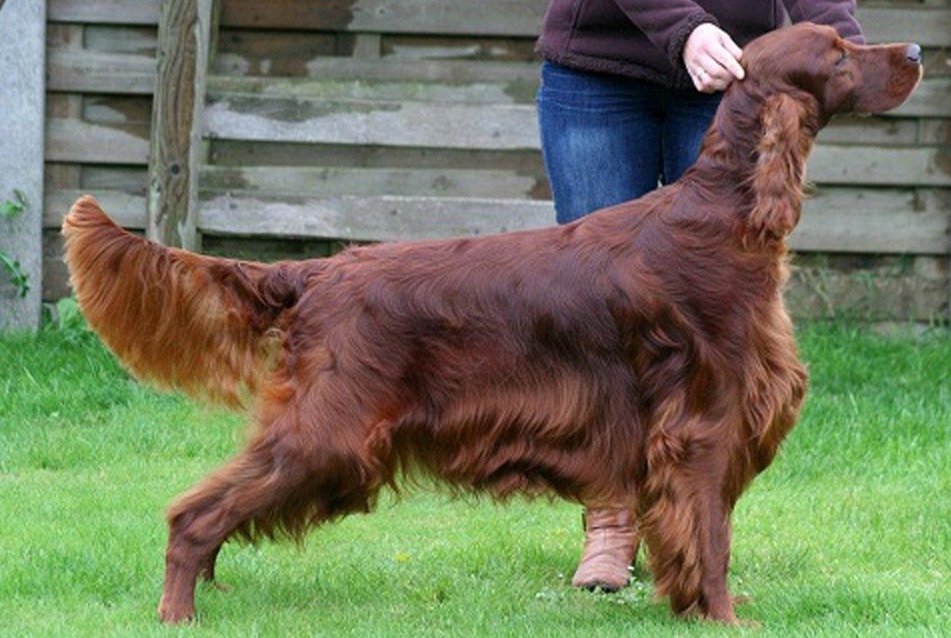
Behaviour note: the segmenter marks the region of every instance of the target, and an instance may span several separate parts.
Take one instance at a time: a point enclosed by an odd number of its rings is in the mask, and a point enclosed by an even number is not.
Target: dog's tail
[[[255,395],[269,359],[266,343],[280,330],[281,314],[294,305],[304,290],[305,262],[269,265],[208,257],[158,245],[124,231],[104,213],[94,198],[85,196],[76,201],[62,223],[71,282],[82,311],[89,323],[131,372],[144,380],[237,407],[249,394]]]

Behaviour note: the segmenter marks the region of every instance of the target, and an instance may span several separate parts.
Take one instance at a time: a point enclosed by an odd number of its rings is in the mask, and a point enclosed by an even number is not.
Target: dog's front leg
[[[738,622],[727,586],[731,533],[730,516],[733,504],[729,500],[729,459],[720,453],[716,439],[722,431],[721,424],[700,423],[695,421],[652,434],[648,444],[649,470],[642,497],[644,539],[647,543],[658,596],[668,596],[673,612],[731,624]]]

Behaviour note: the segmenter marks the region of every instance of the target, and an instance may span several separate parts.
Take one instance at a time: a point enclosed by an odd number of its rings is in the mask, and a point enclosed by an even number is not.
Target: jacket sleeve
[[[841,37],[859,44],[865,44],[865,37],[860,25],[855,17],[856,0],[784,0],[785,7],[793,23],[804,22],[806,21],[831,26],[835,28]]]
[[[690,0],[614,0],[617,5],[626,15],[647,37],[656,47],[665,52],[667,58],[673,68],[678,70],[682,65],[682,53],[688,37],[698,25],[705,23],[720,24],[715,16]]]

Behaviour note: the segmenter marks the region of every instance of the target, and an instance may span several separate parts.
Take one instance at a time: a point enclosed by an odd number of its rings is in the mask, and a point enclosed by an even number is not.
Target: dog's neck
[[[725,198],[733,204],[721,208],[730,213],[743,244],[783,247],[785,238],[799,222],[805,177],[806,160],[821,124],[816,105],[810,96],[795,90],[760,94],[755,83],[734,83],[725,95],[703,142],[699,159],[685,178],[685,186],[707,198],[714,194],[723,202]]]
[[[746,183],[757,171],[760,161],[760,151],[764,135],[769,134],[763,121],[765,100],[754,98],[742,93],[732,94],[725,96],[703,141],[698,164],[708,170],[728,177],[738,185]],[[798,127],[796,140],[787,140],[795,150],[809,152],[819,128],[810,124]]]

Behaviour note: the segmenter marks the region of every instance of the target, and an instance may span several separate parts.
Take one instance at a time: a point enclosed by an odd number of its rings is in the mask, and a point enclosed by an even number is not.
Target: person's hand
[[[742,51],[727,33],[711,23],[703,23],[695,28],[687,39],[683,52],[683,60],[697,90],[706,94],[724,90],[735,79],[743,79],[745,72],[739,62]]]

